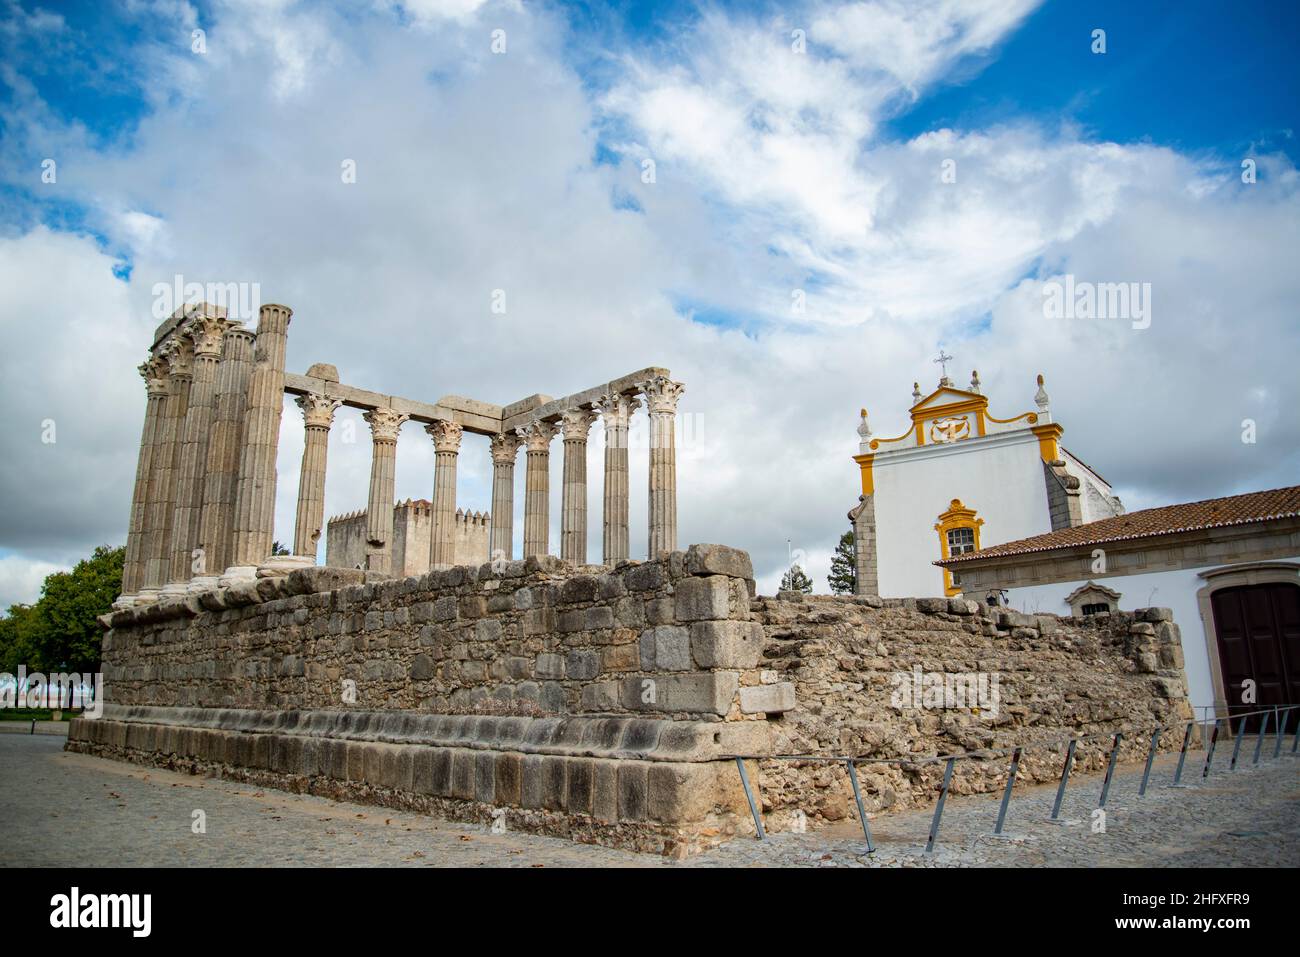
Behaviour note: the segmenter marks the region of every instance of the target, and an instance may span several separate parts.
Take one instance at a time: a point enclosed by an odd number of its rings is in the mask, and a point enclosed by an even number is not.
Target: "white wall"
[[[880,595],[887,597],[924,597],[944,595],[942,570],[931,563],[941,558],[938,533],[933,529],[939,515],[948,510],[952,499],[959,499],[985,521],[980,530],[981,548],[1051,531],[1044,471],[1037,439],[1028,429],[1010,433],[878,454],[873,463]]]
[[[1193,568],[1090,579],[1120,593],[1119,610],[1129,611],[1146,607],[1167,607],[1173,611],[1174,620],[1180,629],[1191,703],[1195,707],[1211,707],[1214,698],[1205,628],[1195,593],[1207,583],[1198,575],[1204,571],[1231,566],[1211,565]],[[1089,579],[1008,589],[1008,607],[1028,613],[1072,614],[1065,598]],[[1278,560],[1285,561],[1300,561],[1298,556]]]

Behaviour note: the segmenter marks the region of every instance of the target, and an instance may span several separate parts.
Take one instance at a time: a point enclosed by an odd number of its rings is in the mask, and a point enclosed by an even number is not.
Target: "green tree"
[[[780,586],[780,591],[797,591],[805,593],[811,593],[813,589],[813,582],[797,564],[791,566],[782,578]]]
[[[850,530],[842,535],[832,557],[828,583],[833,594],[853,594],[856,590],[856,561],[854,532]]]
[[[11,606],[8,617],[0,621],[0,661],[6,671],[13,672],[18,664],[25,664],[29,670],[92,672],[98,670],[103,630],[95,619],[111,609],[112,603],[120,592],[125,548],[105,546],[98,546],[90,557],[81,561],[69,572],[57,572],[47,576],[42,586],[40,599],[32,606]]]
[[[272,548],[272,556],[286,556],[291,554],[288,548],[284,546],[278,541],[273,541]]]

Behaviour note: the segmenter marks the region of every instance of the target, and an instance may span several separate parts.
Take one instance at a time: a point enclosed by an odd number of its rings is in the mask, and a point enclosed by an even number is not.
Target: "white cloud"
[[[68,571],[71,567],[27,558],[14,555],[0,556],[0,616],[6,614],[9,608],[16,604],[33,604],[40,596],[41,585],[47,575],[60,571]]]

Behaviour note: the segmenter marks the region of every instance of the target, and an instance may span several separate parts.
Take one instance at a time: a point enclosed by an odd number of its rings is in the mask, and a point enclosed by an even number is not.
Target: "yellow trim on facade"
[[[864,496],[873,494],[874,490],[874,482],[872,468],[874,458],[874,454],[861,454],[853,457],[854,461],[859,464],[861,473],[861,481],[862,493]]]
[[[1037,436],[1040,446],[1040,455],[1045,463],[1060,459],[1058,440],[1063,433],[1063,427],[1056,423],[1047,423],[1042,425],[1031,426],[1031,431]]]
[[[910,436],[916,429],[915,421],[912,427],[905,433],[895,438],[877,439],[872,439],[868,446],[874,451],[877,450],[880,444],[885,443],[893,443],[902,441]]]
[[[1000,419],[986,413],[989,421],[999,424],[1010,424],[1023,419],[1027,420],[1030,425],[1036,424],[1038,420],[1038,414],[1034,412],[1027,412],[1020,415],[1007,419]]]
[[[948,510],[940,514],[934,528],[939,535],[941,551],[941,560],[950,558],[947,534],[949,531],[960,528],[972,529],[975,549],[980,549],[980,528],[984,523],[984,519],[976,517],[976,510],[965,507],[959,499],[952,499]],[[943,568],[945,596],[952,597],[961,593],[962,589],[952,583],[952,574],[949,569]]]

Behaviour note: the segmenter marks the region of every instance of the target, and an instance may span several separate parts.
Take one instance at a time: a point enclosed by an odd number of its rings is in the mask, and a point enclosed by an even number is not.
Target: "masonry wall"
[[[1078,618],[1023,614],[962,599],[882,599],[871,597],[794,596],[784,593],[782,599],[760,598],[753,607],[765,631],[762,681],[792,683],[796,705],[773,724],[775,753],[860,756],[858,768],[868,812],[933,804],[942,775],[942,762],[919,769],[888,764],[884,759],[921,757],[1027,745],[1016,780],[1026,784],[1059,778],[1066,736],[1124,732],[1121,759],[1144,759],[1153,727],[1190,720],[1179,633],[1167,608]],[[770,827],[780,830],[798,809],[814,821],[834,821],[850,816],[854,804],[844,765],[763,761],[758,778]],[[910,674],[916,666],[924,673],[998,675],[997,714],[978,708],[917,708],[910,700],[897,707],[895,674]],[[1009,759],[1004,755],[956,763],[951,789],[955,795],[991,791],[1004,787]],[[1108,739],[1078,746],[1076,768],[1103,769]],[[1162,737],[1162,748],[1177,749],[1182,736],[1173,732]]]

